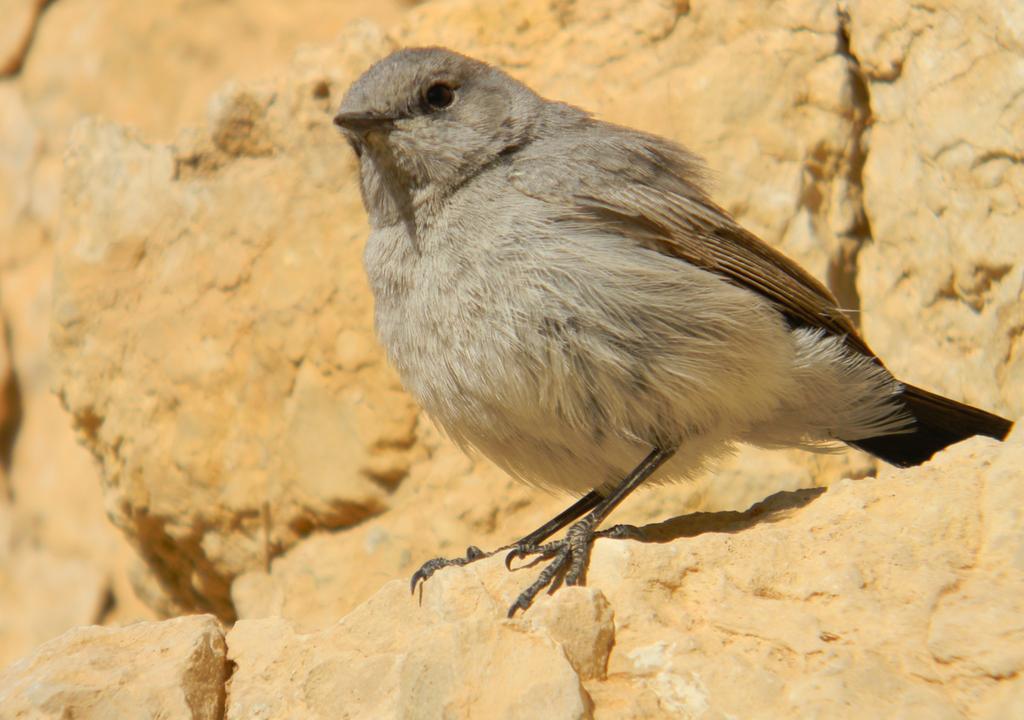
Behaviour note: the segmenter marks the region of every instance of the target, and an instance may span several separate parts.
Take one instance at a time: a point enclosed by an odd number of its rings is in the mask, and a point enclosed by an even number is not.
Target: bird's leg
[[[527,609],[541,590],[551,585],[552,590],[558,586],[553,584],[558,576],[564,571],[566,585],[578,585],[583,583],[592,545],[596,537],[603,534],[613,537],[626,537],[636,530],[625,526],[616,526],[606,533],[597,533],[596,528],[611,512],[621,502],[673,455],[674,449],[654,448],[637,467],[632,470],[612,492],[597,503],[590,513],[570,527],[564,538],[547,544],[527,547],[513,545],[512,550],[506,558],[506,566],[515,558],[535,554],[541,558],[553,560],[540,573],[536,580],[521,593],[509,609],[508,616],[512,617],[516,611]]]
[[[441,568],[452,566],[462,566],[493,555],[504,550],[512,550],[511,556],[519,551],[524,555],[534,550],[545,539],[597,506],[604,499],[595,491],[591,491],[557,516],[543,525],[514,543],[503,546],[493,551],[485,553],[475,546],[467,547],[466,556],[458,558],[434,558],[423,564],[411,577],[411,588],[413,592],[421,581],[425,581]]]

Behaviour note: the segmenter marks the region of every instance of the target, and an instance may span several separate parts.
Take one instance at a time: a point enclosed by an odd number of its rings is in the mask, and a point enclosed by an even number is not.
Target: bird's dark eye
[[[455,97],[455,91],[449,85],[442,83],[435,83],[426,90],[425,97],[427,103],[433,109],[442,109],[451,105]]]

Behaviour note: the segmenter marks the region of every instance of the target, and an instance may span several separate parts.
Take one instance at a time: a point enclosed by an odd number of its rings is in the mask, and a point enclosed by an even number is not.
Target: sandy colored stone
[[[6,320],[0,312],[0,448],[0,452],[7,454],[13,442],[20,416],[20,407],[17,395],[17,388],[12,365]],[[10,500],[10,489],[6,475],[6,463],[0,463],[0,497]],[[0,546],[2,546],[2,538],[0,538]]]
[[[444,608],[427,608],[407,614],[406,621],[396,622],[392,610],[412,603],[401,583],[394,582],[331,629],[310,635],[298,635],[284,620],[242,620],[228,633],[229,659],[237,666],[229,684],[226,717],[232,720],[272,718],[406,717],[441,718],[550,718],[581,719],[589,716],[589,700],[575,672],[557,643],[542,633],[523,632],[519,624],[497,621],[487,615],[496,608],[485,602],[475,612],[453,613]]]
[[[33,174],[43,143],[19,86],[12,80],[0,80],[0,238],[0,270],[16,264],[38,252],[43,242],[42,231],[33,220]]]
[[[4,610],[0,618],[0,668],[4,667],[40,644],[75,626],[91,624],[100,620],[111,590],[108,579],[99,567],[85,559],[78,558],[44,548],[36,548],[13,544],[9,533],[0,533],[5,546],[0,558],[0,605]]]
[[[256,568],[239,575],[231,585],[231,599],[239,618],[284,617],[302,633],[328,627],[371,595],[391,578],[407,579],[427,558],[461,556],[470,544],[487,550],[502,546],[532,531],[569,505],[573,499],[564,495],[553,495],[523,486],[486,461],[471,462],[461,451],[436,437],[427,424],[420,441],[432,448],[428,459],[414,464],[407,479],[394,491],[389,511],[342,532],[315,532],[270,562],[270,569]],[[774,492],[810,486],[833,473],[862,478],[866,470],[837,462],[841,457],[808,456],[801,465],[799,456],[750,450],[742,452],[709,476],[691,484],[642,489],[629,498],[608,521],[641,524],[655,522],[698,509],[741,509]]]
[[[989,0],[911,4],[872,1],[850,4],[851,51],[858,57],[867,80],[873,117],[864,172],[865,208],[874,240],[860,256],[858,282],[867,337],[894,370],[906,379],[974,403],[1018,414],[1024,409],[1024,327],[1022,229],[1024,225],[1024,99],[1024,12],[1020,4]],[[921,361],[937,357],[955,358],[955,362]]]
[[[94,120],[78,125],[65,168],[66,218],[58,248],[53,341],[60,394],[104,469],[109,511],[151,563],[178,607],[208,609],[230,618],[227,584],[236,573],[264,565],[283,548],[316,528],[349,526],[385,510],[395,483],[404,476],[414,454],[416,411],[371,343],[371,306],[359,257],[364,222],[356,195],[338,192],[350,176],[352,161],[340,145],[327,111],[331,101],[319,88],[341,83],[322,66],[352,75],[382,41],[372,33],[327,57],[300,61],[288,91],[272,94],[229,89],[214,106],[211,137],[187,133],[179,146],[150,146],[120,128]]]
[[[0,15],[3,19],[0,29],[0,77],[16,72],[20,67],[33,32],[37,17],[46,0],[1,0],[0,5]]]
[[[47,339],[52,277],[52,252],[36,252],[6,268],[0,276],[0,312],[10,344],[11,375],[4,390],[8,406],[8,424],[0,422],[6,433],[2,442],[7,475],[2,502],[6,505],[9,532],[0,536],[0,663],[4,665],[73,626],[108,620],[132,621],[153,616],[133,596],[127,576],[132,550],[107,518],[95,461],[70,430],[70,417],[51,391]]]
[[[44,13],[22,73],[21,83],[48,136],[61,141],[81,115],[101,114],[137,128],[148,135],[169,139],[180,127],[199,123],[211,94],[228,78],[256,81],[278,70],[301,45],[330,43],[354,19],[371,17],[386,25],[396,21],[405,4],[400,0],[325,3],[318,0],[230,0],[213,3],[197,3],[186,0],[140,3],[129,0],[60,0]]]
[[[515,619],[506,620],[503,612],[538,569],[507,572],[500,558],[439,572],[412,598],[402,581],[391,582],[332,627],[302,636],[281,619],[240,621],[228,636],[229,657],[237,666],[228,695],[228,717],[391,717],[581,717],[612,718],[745,717],[879,717],[992,718],[1024,701],[1020,639],[1024,629],[1024,536],[1020,510],[1024,505],[1024,431],[1003,445],[977,438],[945,452],[925,466],[817,489],[779,493],[747,512],[699,513],[644,527],[646,542],[601,540],[595,546],[586,588],[564,588]],[[543,695],[552,704],[547,706],[531,704]]]
[[[413,597],[403,581],[391,581],[331,627],[303,635],[281,617],[239,621],[223,641],[213,618],[190,617],[114,630],[84,627],[53,641],[0,676],[0,717],[14,717],[27,705],[47,718],[73,707],[76,717],[179,717],[183,699],[194,717],[263,718],[358,717],[533,718],[830,717],[1006,718],[1024,704],[1024,658],[1018,649],[1024,628],[1024,528],[1024,431],[1019,430],[1004,444],[977,438],[945,451],[925,466],[817,489],[778,493],[747,512],[698,513],[643,527],[644,541],[597,541],[585,588],[564,588],[510,621],[503,611],[537,569],[506,572],[500,557],[438,573]]]
[[[177,608],[106,517],[98,469],[92,456],[76,440],[71,418],[52,393],[48,338],[53,268],[53,241],[61,212],[62,158],[70,126],[83,114],[96,113],[169,136],[185,122],[201,122],[212,91],[231,77],[263,77],[291,57],[302,43],[331,40],[350,18],[369,13],[383,22],[396,18],[402,3],[234,2],[230,3],[86,1],[53,2],[36,18],[41,1],[0,1],[0,76],[22,63],[21,50],[11,45],[33,39],[22,71],[0,80],[0,321],[9,350],[9,372],[0,372],[0,480],[3,528],[0,542],[0,666],[71,626],[90,622],[123,623],[153,616],[134,596],[142,593],[151,607],[166,613]]]
[[[151,718],[213,720],[223,717],[224,685],[228,675],[223,634],[217,621],[209,616],[189,616],[158,623],[141,623],[118,629],[87,627],[74,629],[43,645],[29,657],[16,663],[0,674],[0,718],[74,718],[102,720],[113,718]]]

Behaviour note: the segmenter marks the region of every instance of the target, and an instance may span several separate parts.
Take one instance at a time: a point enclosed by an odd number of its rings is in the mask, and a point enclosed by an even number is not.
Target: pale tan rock
[[[486,550],[505,545],[544,523],[571,503],[569,497],[538,492],[513,481],[487,462],[470,463],[460,451],[445,443],[432,452],[429,461],[417,463],[391,498],[392,507],[385,513],[342,532],[316,532],[273,560],[270,569],[253,569],[238,576],[231,585],[231,599],[239,618],[284,617],[302,633],[328,627],[376,592],[379,587],[392,578],[408,579],[427,558],[461,556],[470,544]],[[697,484],[641,489],[617,510],[610,522],[642,524],[660,521],[692,510],[728,508],[750,496],[761,498],[781,489],[792,489],[815,484],[814,465],[799,465],[786,454],[742,453],[736,460]],[[828,473],[828,456],[811,458],[823,462],[822,474]]]
[[[45,173],[38,164],[44,142],[14,80],[0,82],[0,310],[6,370],[0,372],[0,459],[6,532],[0,534],[0,664],[5,664],[70,627],[116,617],[125,622],[151,616],[133,597],[126,579],[127,545],[106,518],[94,460],[75,440],[68,416],[50,390],[48,335],[52,280],[52,247],[47,243],[41,203],[36,189]]]
[[[740,716],[919,717],[977,716],[984,704],[1004,691],[1024,692],[1018,676],[1002,685],[976,668],[994,657],[1013,668],[1017,630],[1023,615],[1016,590],[1024,572],[980,562],[991,534],[1010,544],[1022,541],[1021,527],[1010,531],[1005,520],[985,515],[990,493],[1019,508],[1024,449],[1019,431],[1013,444],[1000,446],[986,440],[973,440],[947,452],[926,466],[906,471],[885,470],[879,479],[839,483],[789,518],[773,522],[737,523],[732,536],[701,535],[678,547],[680,552],[661,561],[647,558],[647,546],[618,545],[619,554],[596,555],[590,576],[596,586],[599,568],[629,577],[635,561],[670,589],[664,608],[651,618],[642,604],[618,594],[644,592],[636,581],[602,588],[616,612],[617,623],[629,624],[631,631],[618,630],[608,675],[645,664],[650,687],[677,693],[675,701],[693,709],[693,689],[711,707]],[[1010,620],[1000,633],[994,626],[975,644],[959,643],[956,664],[936,646],[935,629],[953,587],[977,585],[986,588],[977,594],[974,612],[958,616],[966,623],[980,611]],[[632,645],[629,636],[646,623],[651,636],[658,627],[658,643]],[[737,665],[716,661],[716,647],[743,658]],[[742,694],[730,688],[745,667]],[[622,608],[639,608],[639,621]],[[643,707],[640,691],[635,706]]]
[[[69,628],[97,622],[110,598],[109,579],[94,562],[44,548],[35,548],[13,543],[9,532],[0,534],[4,547],[0,554],[0,605],[3,609],[0,619],[0,668],[4,667],[40,644],[57,636]],[[15,520],[7,508],[8,521]]]
[[[392,506],[387,512],[342,532],[316,532],[273,560],[269,571],[262,568],[242,573],[231,586],[231,598],[240,618],[284,617],[302,633],[330,626],[358,606],[392,578],[408,579],[419,565],[435,555],[462,555],[471,543],[487,548],[500,546],[538,526],[568,503],[568,498],[540,494],[515,482],[486,462],[473,463],[455,448],[446,443],[432,452],[429,461],[417,463],[391,497]]]
[[[944,452],[922,467],[811,490],[780,493],[748,512],[700,513],[645,527],[646,542],[598,540],[585,588],[563,588],[512,621],[503,611],[537,569],[506,572],[500,557],[438,573],[412,598],[404,581],[392,581],[330,628],[303,635],[280,618],[239,621],[223,641],[214,619],[192,617],[113,630],[85,627],[50,643],[0,676],[0,716],[60,717],[70,709],[75,717],[215,717],[242,718],[391,717],[501,718],[860,717],[1011,718],[1024,700],[1024,659],[1018,650],[1024,612],[1021,604],[1024,486],[1024,430],[1018,430],[1005,444],[977,438]]]
[[[850,44],[866,73],[873,117],[864,174],[865,206],[874,240],[859,257],[858,285],[868,339],[896,372],[906,380],[1017,416],[1024,408],[1024,346],[1019,329],[1023,321],[1024,256],[1021,252],[1024,223],[1024,168],[1019,153],[1024,144],[1024,51],[1024,15],[1019,4],[990,0],[917,4],[869,1],[850,5]],[[951,362],[931,362],[938,357],[950,358]]]
[[[371,362],[334,358],[340,337],[371,337],[370,301],[359,257],[364,224],[356,194],[337,194],[353,164],[332,127],[320,85],[341,85],[334,75],[305,76],[301,65],[295,83],[271,101],[243,91],[214,105],[214,138],[186,137],[184,147],[151,147],[112,125],[87,120],[78,127],[67,162],[65,223],[58,251],[53,341],[60,393],[104,469],[109,511],[158,570],[161,582],[178,607],[208,609],[231,618],[226,585],[235,574],[265,565],[282,549],[316,528],[349,526],[384,510],[394,486],[422,449],[414,446],[416,411],[375,348]],[[258,112],[266,119],[253,127],[273,153],[247,151],[244,139],[228,140],[239,112]],[[352,42],[334,56],[334,72],[353,74],[368,62],[367,50]],[[382,41],[370,33],[365,47]],[[141,398],[135,388],[150,388]]]
[[[6,319],[0,311],[0,449],[0,453],[7,454],[12,445],[19,421],[21,408],[17,397],[18,391],[13,371],[9,345]],[[6,462],[0,462],[0,498],[9,499],[10,495],[10,489],[6,475]],[[4,545],[3,539],[0,535],[0,548]]]
[[[1024,707],[1024,685],[1019,672],[1024,663],[1024,506],[1020,499],[1024,457],[1018,448],[1023,433],[1018,427],[1015,431],[1017,448],[998,455],[982,471],[982,492],[977,506],[982,525],[970,574],[946,590],[939,600],[929,629],[928,651],[940,662],[944,681],[961,684],[964,704],[991,704],[996,707],[1010,701],[1007,697],[992,701],[992,686],[1011,679],[1016,693],[1002,693],[1014,697],[1017,707]],[[1015,717],[1015,712],[1001,715],[993,709],[991,717]]]
[[[926,466],[818,489],[780,493],[746,513],[699,513],[644,527],[648,542],[598,540],[584,588],[562,588],[511,622],[503,612],[538,569],[506,572],[500,557],[439,572],[412,598],[404,582],[393,581],[331,628],[300,636],[281,619],[240,621],[228,636],[229,658],[237,665],[229,693],[227,717],[373,716],[526,717],[662,718],[693,717],[913,717],[946,718],[998,717],[1024,700],[1024,663],[1019,640],[1024,625],[1021,509],[1024,505],[1024,430],[1004,444],[977,438],[947,451]],[[550,698],[550,707],[530,705],[539,696]]]
[[[157,572],[135,567],[135,585],[161,613],[191,605],[262,620],[240,623],[232,635],[231,717],[336,717],[353,706],[371,715],[409,714],[637,717],[921,716],[1006,718],[1021,715],[1021,447],[972,442],[920,469],[773,498],[754,512],[676,518],[648,531],[663,544],[598,542],[586,589],[562,589],[510,624],[503,611],[534,571],[504,572],[499,559],[434,577],[416,600],[408,597],[407,576],[426,557],[497,546],[530,530],[569,501],[515,485],[485,462],[470,462],[432,432],[381,364],[358,260],[365,231],[348,155],[325,120],[349,80],[393,42],[369,26],[346,31],[335,50],[307,49],[276,79],[254,84],[283,62],[296,38],[325,43],[353,4],[204,4],[61,1],[47,10],[22,79],[0,83],[0,291],[24,413],[9,479],[18,503],[0,508],[0,644],[19,653],[67,624],[95,621],[109,589],[122,604],[124,575],[99,559],[122,552],[107,536],[88,458],[71,444],[60,409],[42,398],[52,376],[44,357],[50,292],[46,236],[66,214],[57,297],[58,383],[90,448],[103,461],[106,505]],[[440,42],[498,61],[547,95],[583,104],[603,117],[675,137],[710,159],[720,200],[752,228],[829,281],[851,308],[862,298],[868,339],[906,379],[1006,412],[1022,413],[1020,218],[1020,15],[1012,4],[858,3],[847,6],[849,47],[868,79],[862,87],[844,54],[834,4],[828,2],[696,4],[657,1],[478,3],[450,1],[423,4],[393,33],[398,42]],[[740,510],[771,493],[872,472],[864,458],[745,451],[697,484],[638,492],[612,520],[651,523],[697,508]],[[78,136],[66,201],[56,194],[65,133],[82,112],[97,112],[159,139],[203,118],[208,126],[156,147],[97,122]],[[96,688],[109,688],[130,661],[97,673]],[[159,703],[140,700],[121,715],[152,716]],[[146,648],[159,647],[162,624],[148,627]]]
[[[565,587],[559,593],[558,602],[544,603],[537,606],[535,612],[530,613],[529,621],[535,629],[545,631],[561,646],[573,668],[582,680],[605,680],[608,658],[614,644],[615,635],[614,614],[609,603],[600,590],[586,587]]]
[[[273,73],[302,45],[331,42],[353,19],[369,16],[386,25],[396,21],[404,5],[400,0],[324,3],[317,0],[230,0],[214,3],[195,3],[188,0],[169,0],[157,3],[140,3],[129,0],[62,0],[46,10],[39,24],[33,46],[22,71],[22,85],[48,137],[61,143],[75,121],[83,115],[100,114],[137,128],[148,135],[170,139],[181,126],[199,123],[211,94],[229,77],[252,82]]]
[[[69,426],[71,419],[50,390],[47,332],[52,279],[52,252],[41,251],[15,262],[0,274],[0,311],[10,343],[11,372],[5,395],[12,413],[3,446],[9,453],[4,499],[10,531],[0,535],[0,664],[5,664],[71,627],[106,620],[132,621],[153,616],[134,597],[126,578],[132,552],[106,516],[96,465],[89,452],[76,442]]]
[[[169,137],[184,122],[200,122],[212,91],[230,77],[260,78],[292,56],[301,42],[324,42],[334,37],[348,19],[365,13],[386,21],[396,17],[401,3],[233,2],[227,3],[91,1],[51,3],[40,17],[23,71],[0,81],[0,318],[11,347],[11,373],[0,380],[7,410],[0,412],[0,488],[4,492],[0,544],[0,665],[71,626],[88,622],[123,623],[153,616],[135,597],[132,583],[155,609],[172,613],[166,594],[106,518],[97,469],[90,454],[76,442],[70,418],[51,394],[48,338],[54,237],[59,218],[62,157],[70,125],[85,113],[98,113]],[[9,0],[0,4],[0,64],[7,70],[22,63],[11,42],[29,38],[40,1]]]
[[[42,231],[33,220],[33,174],[42,146],[42,141],[19,86],[12,80],[0,80],[0,270],[15,265],[39,251],[43,243]],[[4,292],[0,284],[0,293]]]
[[[0,718],[74,718],[102,720],[113,718],[187,718],[191,720],[214,720],[223,716],[225,682],[228,675],[223,634],[217,621],[209,616],[190,616],[158,623],[141,623],[118,629],[87,627],[74,629],[40,647],[33,655],[14,664],[0,675]]]
[[[0,27],[0,77],[17,71],[23,61],[25,52],[30,41],[37,18],[45,0],[0,0],[0,18],[4,19]]]
[[[334,627],[312,635],[298,635],[284,620],[242,620],[228,633],[229,659],[237,666],[229,685],[226,717],[233,720],[318,717],[589,718],[589,698],[558,644],[542,633],[522,632],[521,623],[501,622],[488,615],[498,608],[487,602],[477,611],[457,615],[444,609],[414,609],[403,582],[391,582],[373,598]],[[390,614],[404,606],[405,621]]]
[[[370,305],[359,262],[365,227],[348,153],[327,121],[348,81],[395,42],[364,24],[326,50],[307,49],[275,80],[233,83],[215,94],[204,129],[181,132],[172,146],[153,145],[102,121],[79,126],[70,155],[63,209],[33,193],[37,217],[63,216],[54,325],[60,391],[90,448],[102,460],[108,509],[155,570],[137,583],[161,612],[193,607],[249,618],[283,616],[302,632],[321,630],[351,611],[385,638],[395,638],[409,608],[404,586],[410,571],[431,555],[460,555],[469,542],[492,548],[526,533],[568,502],[514,485],[485,462],[471,463],[434,435],[385,368],[370,329]],[[855,309],[862,296],[869,338],[906,378],[994,408],[1020,413],[1019,269],[988,281],[986,233],[961,233],[976,245],[935,250],[904,240],[902,212],[928,216],[936,189],[890,162],[886,134],[938,122],[981,137],[978,146],[1013,149],[1013,109],[1000,85],[1007,131],[962,100],[920,112],[915,106],[965,55],[948,41],[955,12],[849,7],[849,45],[868,73],[865,87],[843,53],[842,25],[831,2],[689,4],[656,1],[477,3],[452,0],[421,5],[393,34],[399,43],[443,43],[501,63],[546,95],[579,103],[610,119],[674,137],[710,159],[720,200],[749,226],[831,283],[842,301]],[[466,617],[501,618],[527,573],[504,574],[498,560],[433,578],[422,595],[427,617],[446,622],[444,633],[428,636],[442,662],[432,700],[482,711],[451,679],[496,655],[549,667],[560,709],[603,717],[841,715],[852,707],[873,715],[991,716],[1020,705],[1014,645],[1017,579],[972,571],[970,553],[985,525],[970,515],[979,467],[967,463],[951,489],[947,474],[895,475],[836,488],[793,514],[812,524],[755,523],[750,514],[701,516],[663,526],[665,537],[715,531],[663,546],[599,544],[586,591],[558,594],[514,626],[529,642]],[[339,693],[353,691],[357,707],[387,714],[424,698],[421,668],[389,645],[356,680],[338,674],[357,663],[357,653],[335,655],[321,632],[300,639],[278,620],[239,626],[238,718],[266,701],[279,713],[336,712]],[[692,486],[653,489],[630,500],[612,520],[650,523],[697,507],[742,509],[771,493],[873,471],[863,458],[744,451],[722,470]],[[200,83],[180,114],[157,96],[178,84],[157,82],[134,96],[155,98],[151,108],[112,98],[103,111],[166,138],[214,87]],[[92,97],[108,97],[96,78],[79,86],[91,95],[75,105],[44,92],[53,69],[29,64],[25,91],[45,132],[56,135]],[[982,196],[1014,223],[1017,162],[991,161]],[[971,308],[903,289],[937,267],[960,268],[961,254],[972,257],[954,286]],[[915,82],[887,95],[885,77],[918,38],[937,51],[913,69]],[[1014,34],[991,12],[992,32],[975,32],[968,49],[991,41],[998,68]],[[307,684],[283,688],[265,646],[287,645],[286,662]],[[489,712],[512,712],[509,698],[527,698],[528,680],[515,675]],[[84,18],[84,5],[70,2],[53,39]],[[302,647],[323,655],[321,671],[307,674]],[[491,648],[470,656],[446,632]],[[971,98],[997,73],[967,85],[952,84]],[[394,576],[402,579],[367,605],[353,609]],[[886,285],[892,274],[909,270],[911,281]],[[774,499],[776,505],[813,498],[804,493]],[[863,141],[871,111],[882,120]],[[918,343],[926,329],[940,340]],[[579,616],[596,621],[583,633]]]

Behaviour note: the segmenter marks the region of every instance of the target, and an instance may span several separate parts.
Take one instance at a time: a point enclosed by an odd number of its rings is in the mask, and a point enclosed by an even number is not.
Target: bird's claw
[[[525,558],[532,554],[536,554],[540,552],[542,548],[547,546],[539,546],[535,544],[516,544],[511,546],[510,551],[505,555],[504,562],[507,570],[512,571],[512,563],[516,560]],[[502,549],[510,549],[506,547]]]
[[[462,566],[490,556],[491,553],[486,553],[475,546],[469,546],[464,557],[456,558],[434,558],[424,563],[412,576],[410,586],[411,592],[415,593],[418,584],[427,580],[437,571],[442,568],[452,566]]]
[[[570,586],[582,585],[585,580],[586,569],[593,543],[597,537],[624,538],[637,538],[641,536],[640,529],[627,525],[617,525],[602,531],[595,531],[595,523],[587,517],[571,526],[564,538],[544,544],[520,543],[505,546],[487,554],[474,546],[468,547],[464,558],[435,558],[424,563],[412,576],[411,589],[414,593],[419,583],[425,581],[442,568],[452,566],[462,566],[507,550],[504,560],[506,568],[511,571],[513,561],[532,556],[536,557],[529,565],[546,560],[552,560],[541,571],[534,582],[522,592],[508,610],[508,617],[513,617],[517,611],[524,611],[530,607],[538,594],[547,587],[550,595],[563,583]]]
[[[547,588],[550,595],[560,586],[564,574],[564,583],[569,586],[582,585],[585,580],[585,573],[592,545],[597,535],[594,530],[593,523],[584,518],[571,527],[564,538],[543,545],[530,547],[515,547],[506,558],[506,565],[516,558],[534,554],[540,559],[549,559],[553,560],[540,573],[535,581],[520,594],[508,610],[508,618],[513,617],[517,610],[527,610],[541,590]]]

